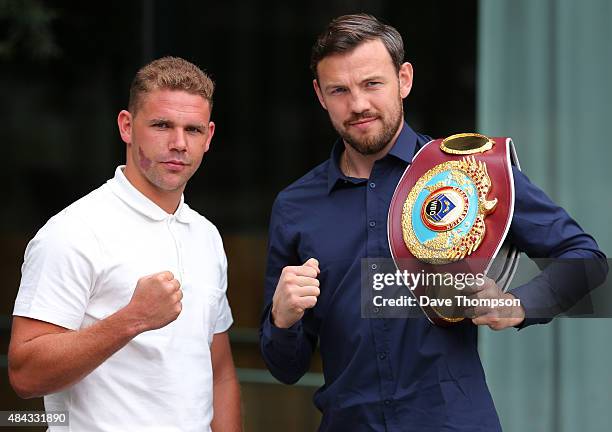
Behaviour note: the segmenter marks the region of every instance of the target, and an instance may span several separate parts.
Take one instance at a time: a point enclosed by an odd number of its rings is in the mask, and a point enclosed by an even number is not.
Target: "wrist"
[[[293,324],[289,324],[284,321],[280,318],[278,313],[273,304],[270,314],[270,321],[272,325],[278,328],[285,329],[289,328]]]
[[[513,320],[514,326],[519,325],[524,321],[526,315],[523,307],[520,303],[520,299],[518,299],[519,303],[518,305],[512,306],[512,308],[510,316]],[[517,300],[517,297],[510,293],[507,292],[503,294],[505,298],[511,300]]]
[[[120,328],[125,332],[125,336],[129,337],[131,339],[148,330],[143,319],[141,318],[131,309],[129,304],[124,307],[111,316],[118,321]]]

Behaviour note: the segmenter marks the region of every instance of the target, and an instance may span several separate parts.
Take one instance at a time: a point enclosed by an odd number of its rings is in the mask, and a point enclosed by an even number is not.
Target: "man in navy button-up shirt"
[[[502,296],[517,296],[523,303],[510,319],[493,321],[482,318],[446,328],[436,327],[426,319],[362,319],[360,298],[361,260],[367,257],[390,258],[386,226],[388,208],[397,183],[418,149],[431,139],[415,132],[403,121],[402,99],[409,94],[412,82],[412,66],[403,62],[403,45],[396,30],[367,15],[353,15],[335,19],[314,46],[312,63],[315,92],[341,138],[334,146],[330,158],[281,192],[273,205],[269,236],[269,253],[265,284],[265,305],[261,327],[261,350],[271,373],[282,382],[294,383],[308,370],[312,353],[319,341],[326,385],[319,389],[313,401],[323,414],[320,431],[493,431],[502,430],[485,380],[477,350],[477,324],[487,324],[494,328],[529,325],[536,320],[523,319],[548,286],[522,287]],[[594,240],[518,170],[514,170],[516,197],[510,240],[531,257],[603,257]]]

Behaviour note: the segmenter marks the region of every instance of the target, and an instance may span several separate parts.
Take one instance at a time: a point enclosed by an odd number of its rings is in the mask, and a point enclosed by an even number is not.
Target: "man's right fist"
[[[144,331],[158,329],[165,326],[176,319],[182,310],[182,305],[181,301],[183,296],[179,281],[175,279],[173,274],[167,270],[163,272],[154,274],[140,278],[137,283],[135,290],[128,306],[132,317],[138,320]]]
[[[306,309],[314,307],[320,293],[318,276],[320,272],[318,262],[315,258],[311,258],[300,266],[288,266],[283,269],[272,300],[272,319],[275,326],[279,328],[287,328],[292,326],[296,322],[302,318]]]

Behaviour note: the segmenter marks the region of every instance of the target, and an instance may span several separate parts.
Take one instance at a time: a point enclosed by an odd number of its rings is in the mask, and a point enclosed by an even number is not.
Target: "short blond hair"
[[[214,83],[208,75],[197,66],[190,62],[178,57],[167,56],[153,61],[143,67],[138,71],[133,80],[130,89],[128,109],[134,116],[142,103],[142,96],[153,91],[158,89],[181,90],[195,95],[199,95],[209,102],[210,107],[212,110],[214,87]]]

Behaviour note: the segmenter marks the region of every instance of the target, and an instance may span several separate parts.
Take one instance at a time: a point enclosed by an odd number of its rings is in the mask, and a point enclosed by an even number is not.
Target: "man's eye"
[[[195,127],[190,127],[186,128],[187,132],[192,133],[198,133],[198,134],[202,132],[203,131],[199,128]]]
[[[383,84],[381,83],[383,82],[370,81],[372,82],[368,82],[367,85],[369,87],[377,87]]]
[[[347,90],[344,88],[335,88],[330,92],[333,94],[341,94],[345,92]]]
[[[153,125],[154,127],[163,129],[168,128],[168,124],[164,122],[160,122],[158,123],[154,123]]]

